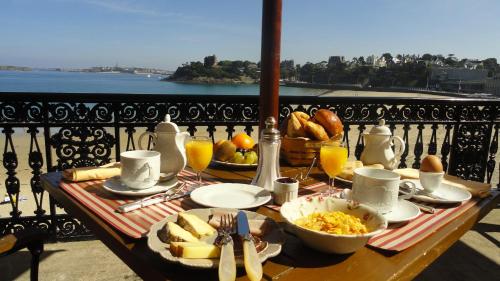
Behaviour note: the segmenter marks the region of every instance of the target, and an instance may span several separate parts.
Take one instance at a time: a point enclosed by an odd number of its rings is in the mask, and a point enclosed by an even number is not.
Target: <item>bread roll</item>
[[[314,118],[316,122],[323,126],[326,131],[330,137],[336,138],[340,136],[343,132],[343,125],[342,123],[336,114],[327,109],[319,109],[315,114]]]
[[[288,122],[287,131],[287,135],[290,137],[307,137],[304,127],[303,128],[301,121],[296,117],[298,116],[292,113]]]
[[[329,139],[328,135],[323,127],[320,125],[311,121],[308,121],[306,122],[305,131],[309,137],[314,138],[312,139],[320,140],[324,141]]]

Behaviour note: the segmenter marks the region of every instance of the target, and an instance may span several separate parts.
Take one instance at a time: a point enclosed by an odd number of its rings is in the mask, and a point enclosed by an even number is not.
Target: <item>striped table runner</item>
[[[431,204],[426,204],[436,209],[436,213],[432,214],[422,213],[415,219],[407,223],[390,225],[385,231],[369,240],[368,245],[377,248],[392,251],[402,251],[408,248],[422,240],[440,228],[459,216],[471,207],[478,203],[478,199],[473,199],[459,205]],[[304,187],[299,189],[299,196],[318,196],[319,192],[327,188],[327,183],[320,182],[315,184]],[[274,205],[268,205],[266,206],[279,212],[280,206]]]
[[[153,205],[122,214],[115,211],[117,207],[123,204],[137,200],[137,198],[115,195],[108,192],[102,188],[102,180],[90,181],[74,183],[61,181],[60,187],[116,229],[133,238],[140,238],[145,236],[150,229],[151,225],[163,219],[167,216],[182,211],[201,207],[195,203],[188,197],[178,199]],[[183,170],[178,177],[179,181],[186,182],[186,189],[195,184],[195,174],[189,171]],[[216,181],[204,180],[206,184],[216,183]]]

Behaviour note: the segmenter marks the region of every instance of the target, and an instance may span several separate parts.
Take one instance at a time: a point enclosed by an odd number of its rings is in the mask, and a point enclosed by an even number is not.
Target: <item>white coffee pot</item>
[[[401,155],[405,150],[405,144],[401,137],[393,136],[389,128],[385,124],[385,120],[380,118],[379,124],[374,126],[368,133],[364,133],[363,136],[365,145],[361,156],[361,160],[365,165],[378,164],[382,164],[385,169],[392,170],[396,168]],[[396,149],[397,153],[395,154],[392,148],[395,140],[399,145],[399,149]]]
[[[143,150],[142,145],[142,141],[144,137],[148,136],[152,137],[154,145],[153,150],[157,151],[161,153],[161,160],[160,171],[161,173],[177,175],[182,170],[185,168],[187,160],[185,150],[185,141],[189,136],[189,132],[181,132],[176,124],[171,122],[170,114],[166,114],[164,121],[159,123],[156,127],[154,133],[147,131],[140,135],[138,142],[139,149]]]

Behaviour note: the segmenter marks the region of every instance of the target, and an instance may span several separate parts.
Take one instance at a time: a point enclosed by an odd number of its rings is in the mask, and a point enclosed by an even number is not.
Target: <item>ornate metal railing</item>
[[[56,238],[66,238],[87,236],[91,233],[77,220],[58,211],[56,202],[51,199],[49,203],[50,215],[45,208],[47,204],[40,183],[40,176],[43,172],[60,170],[71,167],[98,165],[119,159],[120,151],[136,148],[136,129],[154,130],[154,126],[168,113],[174,121],[192,134],[207,133],[213,137],[221,132],[229,138],[236,131],[243,130],[250,134],[255,133],[259,115],[258,96],[202,96],[170,95],[43,93],[0,93],[0,124],[4,138],[3,166],[5,171],[0,178],[4,180],[4,187],[10,199],[10,211],[7,217],[0,217],[0,234],[32,226],[50,230]],[[400,167],[418,167],[423,154],[438,154],[449,173],[469,179],[491,182],[495,171],[498,144],[499,110],[500,100],[448,98],[444,99],[331,97],[280,97],[280,122],[293,110],[301,110],[311,114],[323,107],[337,112],[344,122],[345,132],[344,137],[349,146],[351,155],[359,158],[364,145],[362,133],[379,119],[384,118],[393,132],[402,135],[407,147],[401,158]],[[24,215],[20,210],[19,195],[23,184],[27,185],[23,193],[30,187],[36,207],[33,214]],[[27,170],[30,174],[21,174]]]

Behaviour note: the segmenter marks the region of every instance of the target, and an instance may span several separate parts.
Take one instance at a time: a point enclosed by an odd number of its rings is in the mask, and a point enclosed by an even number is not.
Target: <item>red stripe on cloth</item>
[[[389,250],[396,250],[405,249],[414,244],[420,241],[429,235],[437,230],[437,229],[451,221],[466,210],[477,203],[471,200],[453,209],[449,209],[449,212],[445,212],[432,223],[434,224],[429,224],[421,229],[412,233],[412,235],[405,240],[398,243],[390,247]]]
[[[471,200],[453,208],[443,209],[439,209],[438,213],[434,214],[425,214],[413,221],[390,233],[383,233],[371,239],[368,243],[371,246],[387,250],[397,251],[401,251],[419,242],[440,228],[445,225],[477,203],[477,200]]]
[[[80,193],[81,187],[74,187],[69,184],[62,183],[61,186],[62,187],[76,198],[80,199],[79,201],[99,216],[104,219],[113,226],[118,229],[130,236],[138,238],[142,237],[141,236],[141,232],[136,230],[135,228],[130,226],[126,223],[109,215],[106,210],[97,204],[95,204],[92,200],[88,200],[87,196],[89,193],[83,190],[84,191]]]
[[[160,203],[126,213],[119,213],[115,211],[118,206],[138,199],[115,195],[103,197],[99,195],[99,192],[88,191],[87,187],[101,188],[104,181],[86,181],[88,182],[70,183],[61,182],[60,187],[77,200],[115,228],[127,235],[134,238],[141,238],[148,232],[152,224],[162,220],[167,216],[186,210],[199,207],[201,207],[188,198],[183,198],[167,202]],[[186,189],[199,183],[195,179],[196,173],[183,170],[178,176],[178,180],[186,183]],[[203,180],[204,184],[208,184],[219,183],[211,179],[209,180]]]

